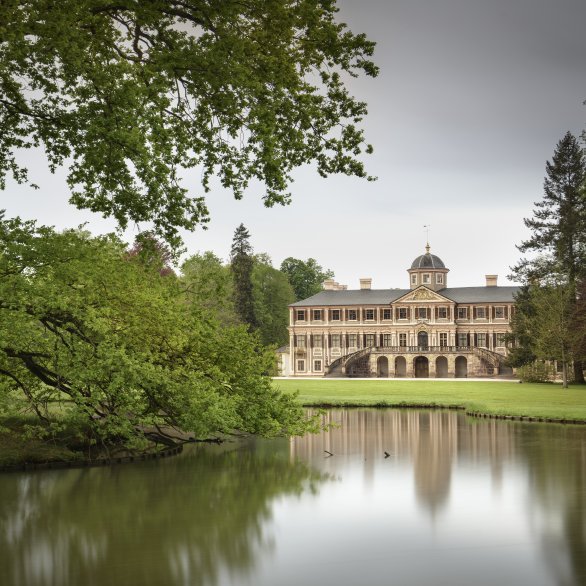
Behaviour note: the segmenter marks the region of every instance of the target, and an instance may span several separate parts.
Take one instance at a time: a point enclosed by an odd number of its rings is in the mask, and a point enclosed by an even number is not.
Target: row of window
[[[474,334],[464,333],[457,333],[457,345],[463,347],[470,346],[472,341],[474,346],[481,347],[487,347],[488,337],[488,333],[478,333]],[[382,334],[377,341],[377,334],[363,334],[363,343],[364,347],[371,347],[379,344],[384,347],[392,347],[392,339],[391,334]],[[329,346],[332,348],[342,348],[342,334],[329,334]],[[358,347],[359,338],[360,334],[346,334],[346,347]],[[311,339],[313,348],[322,348],[324,343],[324,334],[313,334]],[[294,343],[296,348],[303,349],[307,347],[307,338],[304,334],[295,336]],[[493,341],[494,346],[505,347],[505,334],[501,333],[495,333]],[[448,347],[448,333],[439,333],[439,347]],[[407,347],[407,333],[398,333],[398,345],[401,347]]]
[[[298,359],[297,362],[297,372],[305,372],[305,360],[303,359]],[[314,372],[321,372],[322,370],[322,361],[320,360],[314,360],[313,363],[314,368],[313,369]]]
[[[462,320],[471,319],[487,319],[490,313],[490,306],[475,306],[471,307],[457,307],[457,319]],[[362,317],[364,321],[374,321],[376,316],[376,308],[367,308],[363,309],[345,309],[345,321],[357,321],[362,310]],[[296,322],[306,321],[308,311],[312,321],[323,321],[325,310],[320,309],[306,310],[298,309],[296,313]],[[414,307],[413,314],[415,319],[431,319],[432,307]],[[493,306],[492,311],[492,319],[508,319],[508,306]],[[411,318],[411,307],[396,307],[395,312],[395,320],[407,320]],[[435,307],[435,319],[448,319],[450,314],[449,307],[445,306]],[[342,309],[330,309],[329,314],[329,321],[341,321]],[[382,320],[392,320],[392,308],[382,308]]]
[[[431,273],[423,273],[421,276],[420,284],[428,285],[432,283],[432,277]],[[441,273],[435,273],[435,280],[437,285],[444,285],[444,275]],[[418,285],[418,275],[415,273],[411,273],[411,285]]]

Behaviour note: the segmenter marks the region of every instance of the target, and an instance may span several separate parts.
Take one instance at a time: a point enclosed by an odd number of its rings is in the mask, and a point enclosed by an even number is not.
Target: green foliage
[[[280,270],[286,274],[294,290],[296,301],[306,299],[319,292],[322,288],[322,284],[326,279],[333,278],[334,274],[331,270],[322,268],[312,257],[305,261],[289,257],[281,263]]]
[[[565,364],[569,358],[561,359],[560,344],[564,347],[564,353],[567,357],[576,344],[575,334],[568,329],[572,327],[568,314],[572,314],[576,299],[576,289],[578,282],[586,277],[586,158],[575,137],[568,131],[557,145],[551,161],[546,163],[543,200],[535,203],[534,217],[525,219],[525,224],[532,232],[531,236],[517,247],[522,252],[538,252],[537,256],[532,259],[523,259],[512,269],[514,277],[534,286],[545,285],[564,292],[569,308],[557,298],[552,298],[556,309],[552,312],[545,302],[532,319],[546,323],[537,335],[557,348],[552,352]],[[579,358],[574,363],[574,376],[578,382],[584,383],[583,365]],[[534,352],[538,357],[550,351],[544,348]],[[557,338],[545,332],[549,328],[550,332],[556,331]],[[566,331],[559,329],[563,322]],[[566,369],[564,365],[564,380],[566,380]],[[530,359],[528,353],[523,359]]]
[[[507,365],[516,368],[535,362],[536,357],[534,346],[532,327],[532,321],[535,316],[535,309],[531,297],[531,291],[529,286],[525,285],[519,289],[515,296],[515,312],[511,320],[511,333],[506,335],[507,343],[509,351],[506,361]]]
[[[536,252],[541,255],[532,260],[523,259],[513,269],[514,276],[528,282],[547,279],[553,275],[561,275],[571,286],[575,286],[577,279],[586,274],[586,160],[582,149],[573,135],[569,131],[558,143],[551,162],[546,162],[546,177],[544,183],[544,198],[535,204],[534,217],[525,219],[525,224],[532,232],[531,237],[517,246],[522,253],[530,251]]]
[[[285,274],[271,266],[270,259],[256,256],[252,274],[254,309],[260,338],[263,344],[280,346],[288,343],[289,337],[287,328],[289,321],[289,310],[288,306],[295,299],[293,290]]]
[[[221,260],[213,252],[208,251],[203,253],[190,256],[181,266],[182,278],[189,300],[200,307],[206,315],[213,315],[222,325],[236,325],[239,321],[234,304],[234,290],[232,274],[229,267],[224,265]]]
[[[190,431],[200,438],[237,429],[257,434],[301,433],[310,427],[293,398],[276,393],[265,374],[271,368],[274,357],[241,327],[225,327],[203,312],[197,304],[187,302],[189,293],[181,280],[172,275],[162,276],[156,267],[128,255],[122,243],[112,236],[93,238],[84,232],[71,230],[62,233],[17,219],[0,221],[0,390],[17,394],[46,427],[56,422],[55,404],[73,420],[85,423],[94,441],[105,446],[143,447],[145,430],[155,430],[161,435],[168,426]]]
[[[253,295],[252,274],[254,264],[253,251],[250,241],[250,236],[248,231],[242,223],[235,231],[231,248],[230,260],[231,260],[230,268],[233,276],[234,296],[234,303],[237,314],[242,323],[248,324],[251,331],[257,327],[257,322],[254,307]]]
[[[521,381],[531,383],[539,383],[552,382],[555,378],[555,369],[552,364],[542,361],[536,361],[524,365],[517,369],[517,375]]]
[[[198,168],[206,192],[214,176],[239,199],[252,180],[260,180],[266,187],[263,197],[266,206],[288,203],[292,169],[315,161],[320,176],[336,173],[368,177],[359,156],[372,151],[359,127],[367,107],[349,95],[343,80],[362,74],[377,76],[377,68],[370,60],[375,44],[336,21],[336,0],[265,0],[211,2],[200,0],[153,2],[86,0],[8,0],[0,5],[0,187],[10,173],[20,183],[29,179],[16,154],[39,145],[45,150],[51,171],[66,165],[73,205],[114,217],[123,228],[130,222],[153,222],[156,232],[177,243],[179,228],[191,229],[208,219],[204,198],[194,196],[181,184],[181,169]]]

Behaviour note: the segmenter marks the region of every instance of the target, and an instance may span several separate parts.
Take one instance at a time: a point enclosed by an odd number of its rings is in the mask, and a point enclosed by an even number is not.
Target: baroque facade
[[[519,287],[497,285],[497,275],[486,275],[486,286],[448,288],[448,270],[440,258],[432,254],[428,243],[425,253],[417,257],[408,269],[410,289],[371,289],[371,279],[360,279],[360,290],[350,290],[330,279],[324,282],[322,291],[310,298],[290,304],[290,341],[287,365],[282,374],[289,376],[339,376],[443,378],[499,375],[509,373],[503,362],[506,354],[505,336],[510,330],[510,321],[514,311],[514,295]]]

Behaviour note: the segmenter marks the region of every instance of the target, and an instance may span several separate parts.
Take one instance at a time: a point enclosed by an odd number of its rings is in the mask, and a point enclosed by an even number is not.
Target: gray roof
[[[411,269],[430,269],[445,268],[443,261],[437,256],[427,252],[427,253],[419,256],[414,260],[411,266]]]
[[[329,306],[370,305],[382,305],[389,304],[410,292],[410,289],[372,289],[368,290],[355,290],[321,291],[310,298],[293,303],[290,307]],[[514,302],[513,295],[518,291],[519,287],[511,286],[494,286],[490,287],[483,286],[477,287],[444,288],[437,293],[457,303],[475,303]]]

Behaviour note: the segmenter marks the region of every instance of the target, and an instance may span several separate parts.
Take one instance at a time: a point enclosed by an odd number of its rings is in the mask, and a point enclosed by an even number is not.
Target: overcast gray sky
[[[377,43],[375,59],[381,69],[379,78],[351,80],[351,92],[369,103],[369,115],[365,125],[368,141],[374,144],[375,153],[366,159],[369,171],[380,179],[373,183],[341,176],[322,179],[310,168],[297,171],[292,189],[293,203],[285,208],[263,208],[260,188],[252,188],[241,202],[216,186],[207,199],[212,218],[208,230],[184,235],[189,252],[211,250],[226,260],[234,230],[241,221],[249,229],[255,251],[269,253],[276,267],[287,256],[305,259],[314,256],[322,266],[333,269],[338,281],[356,289],[360,277],[373,277],[373,288],[409,287],[406,270],[414,258],[425,250],[424,224],[430,224],[430,245],[450,270],[449,286],[483,285],[485,274],[498,274],[500,285],[520,255],[514,246],[528,235],[522,219],[532,214],[533,202],[541,200],[545,163],[552,155],[557,143],[568,130],[578,136],[586,126],[586,6],[585,0],[339,0],[339,17],[355,32],[364,32]],[[39,192],[11,184],[1,196],[0,206],[9,213],[64,228],[90,220],[89,228],[96,233],[113,230],[114,224],[70,207],[63,172],[50,177],[40,153],[28,154],[33,180],[41,185]],[[199,191],[195,175],[191,185]]]

